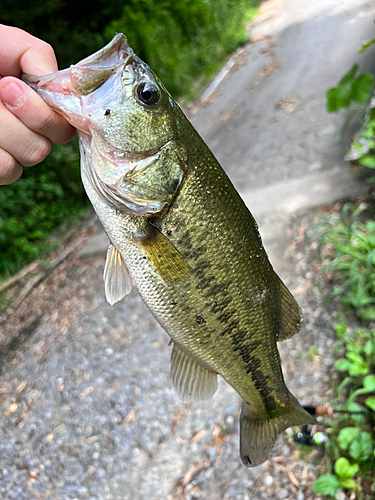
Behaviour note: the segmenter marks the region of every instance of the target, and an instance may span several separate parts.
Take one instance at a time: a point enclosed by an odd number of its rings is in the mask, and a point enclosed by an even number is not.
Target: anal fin
[[[105,290],[106,298],[109,304],[112,305],[120,300],[130,292],[132,288],[132,282],[127,268],[119,252],[114,246],[110,245],[108,249],[104,271],[103,278],[105,285]]]
[[[170,374],[173,385],[176,391],[183,400],[202,400],[209,399],[216,392],[218,384],[217,381],[217,373],[205,367],[180,348],[178,344],[174,344],[171,357],[171,369]]]

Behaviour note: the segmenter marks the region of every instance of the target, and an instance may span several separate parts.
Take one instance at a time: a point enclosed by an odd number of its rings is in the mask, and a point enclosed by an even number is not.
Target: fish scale
[[[175,102],[149,67],[135,55],[122,34],[118,34],[106,47],[68,69],[43,77],[24,77],[51,107],[60,113],[76,127],[81,150],[81,175],[86,192],[111,242],[104,271],[105,293],[110,304],[117,302],[135,286],[151,312],[172,339],[171,378],[176,391],[185,399],[208,399],[217,390],[217,374],[221,375],[243,399],[240,420],[240,456],[245,466],[257,466],[268,458],[279,433],[292,425],[308,424],[316,422],[299,404],[287,388],[283,379],[277,342],[290,337],[299,330],[302,319],[297,303],[272,268],[262,244],[257,224],[218,162]]]

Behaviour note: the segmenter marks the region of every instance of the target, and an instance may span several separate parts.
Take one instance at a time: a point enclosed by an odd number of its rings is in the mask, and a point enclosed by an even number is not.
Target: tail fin
[[[248,467],[254,467],[260,465],[269,458],[273,447],[279,434],[289,427],[296,425],[316,424],[315,418],[302,408],[292,394],[291,394],[289,407],[281,415],[264,419],[254,418],[251,413],[249,405],[243,402],[240,420],[240,453],[243,464]]]

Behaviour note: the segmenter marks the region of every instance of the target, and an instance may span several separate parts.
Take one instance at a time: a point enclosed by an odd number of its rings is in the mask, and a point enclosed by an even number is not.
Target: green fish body
[[[315,423],[314,418],[305,411],[285,386],[276,342],[290,337],[299,330],[302,319],[301,311],[295,300],[272,268],[262,244],[257,224],[218,162],[155,75],[132,51],[123,35],[117,35],[107,47],[68,69],[43,77],[25,77],[31,86],[53,107],[77,127],[81,152],[81,172],[85,189],[111,243],[104,272],[106,296],[111,304],[119,300],[135,286],[149,309],[172,339],[171,372],[172,383],[183,399],[208,399],[217,390],[217,374],[221,375],[243,399],[240,421],[240,455],[245,466],[257,466],[268,458],[279,433],[291,426]]]

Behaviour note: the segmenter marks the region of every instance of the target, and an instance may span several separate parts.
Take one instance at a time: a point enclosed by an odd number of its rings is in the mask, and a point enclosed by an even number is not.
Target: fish
[[[155,74],[132,50],[123,34],[117,34],[107,46],[69,68],[44,76],[23,75],[23,79],[56,111],[62,115],[76,128],[80,147],[82,183],[110,242],[104,270],[105,295],[111,305],[122,299],[135,287],[151,312],[170,337],[172,346],[170,375],[173,386],[183,400],[210,399],[218,388],[218,374],[229,383],[242,399],[240,419],[240,457],[246,467],[256,467],[268,459],[279,434],[289,427],[316,423],[315,418],[305,411],[286,386],[283,376],[277,342],[290,338],[299,330],[302,322],[301,309],[268,260],[256,222],[221,166],[183,112]]]

